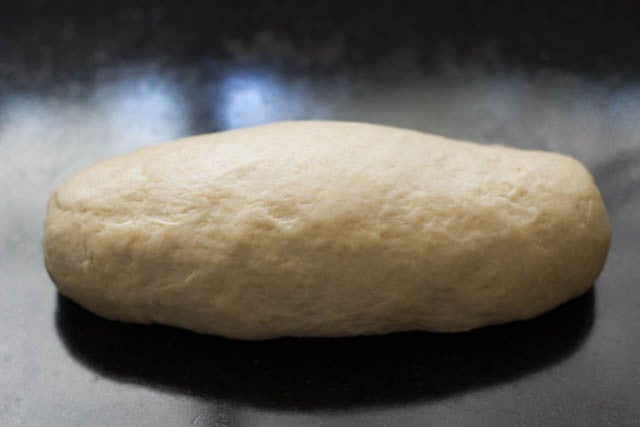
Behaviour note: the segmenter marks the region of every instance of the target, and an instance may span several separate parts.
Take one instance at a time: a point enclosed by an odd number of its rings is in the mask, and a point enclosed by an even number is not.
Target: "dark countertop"
[[[640,101],[640,7],[631,2],[520,5],[515,2],[365,2],[111,2],[96,6],[83,2],[3,2],[0,9],[0,426],[156,426],[160,425],[283,426],[471,425],[476,426],[633,426],[640,425]],[[343,339],[284,339],[261,342],[241,342],[168,328],[127,325],[98,318],[58,295],[44,268],[40,244],[46,200],[53,188],[80,168],[107,157],[156,142],[188,135],[288,119],[305,118],[367,121],[423,130],[451,137],[567,153],[583,161],[593,173],[608,206],[613,229],[613,241],[607,264],[592,292],[538,319],[453,335],[410,333]]]

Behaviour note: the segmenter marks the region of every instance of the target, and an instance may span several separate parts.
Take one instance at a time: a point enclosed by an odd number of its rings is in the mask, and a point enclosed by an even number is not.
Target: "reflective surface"
[[[117,2],[104,9],[73,2],[51,4],[21,2],[0,8],[0,393],[0,425],[58,426],[255,425],[279,426],[464,425],[640,425],[640,244],[640,92],[639,27],[632,24],[633,6],[597,9],[581,2],[580,10],[538,7],[524,12],[507,5],[489,9],[450,2],[406,6],[279,3],[157,3],[145,8]],[[583,161],[593,173],[609,208],[613,229],[613,242],[607,265],[591,293],[536,320],[453,335],[411,333],[349,339],[290,339],[248,343],[198,335],[170,328],[133,326],[99,319],[58,295],[44,268],[40,248],[46,200],[55,186],[84,166],[116,154],[177,137],[289,119],[309,118],[366,121],[423,130],[451,137],[568,153]]]

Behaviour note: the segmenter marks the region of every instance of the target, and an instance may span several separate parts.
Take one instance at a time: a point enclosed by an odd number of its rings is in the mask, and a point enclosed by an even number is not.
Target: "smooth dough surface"
[[[603,268],[611,237],[607,211],[589,172],[577,161],[563,155],[462,142],[408,130],[367,124],[336,122],[286,122],[261,127],[192,137],[151,147],[105,161],[83,171],[59,187],[50,199],[45,231],[45,265],[62,293],[100,316],[130,322],[166,324],[235,338],[260,339],[282,336],[344,336],[408,330],[459,331],[537,316],[587,291]]]

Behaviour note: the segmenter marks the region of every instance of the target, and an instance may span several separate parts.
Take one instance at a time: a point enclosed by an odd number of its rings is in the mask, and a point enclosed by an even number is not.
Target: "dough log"
[[[409,330],[459,331],[537,316],[589,290],[603,267],[611,238],[606,208],[589,172],[578,161],[563,155],[462,142],[407,130],[366,124],[331,122],[293,122],[193,137],[150,147],[91,166],[60,186],[49,200],[44,243],[46,268],[62,293],[98,315],[123,321],[172,325],[200,332],[244,339],[263,339],[282,336],[345,336]]]

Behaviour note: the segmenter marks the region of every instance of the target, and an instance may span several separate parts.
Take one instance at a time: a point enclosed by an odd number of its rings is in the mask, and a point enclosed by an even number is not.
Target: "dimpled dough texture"
[[[293,122],[194,137],[150,147],[91,166],[60,186],[50,199],[45,234],[45,265],[62,293],[100,316],[129,322],[165,324],[234,338],[259,339],[283,336],[346,336],[408,330],[459,331],[537,316],[587,291],[603,267],[611,237],[606,209],[589,172],[578,162],[564,155],[455,141],[412,131],[366,124],[330,122]]]

